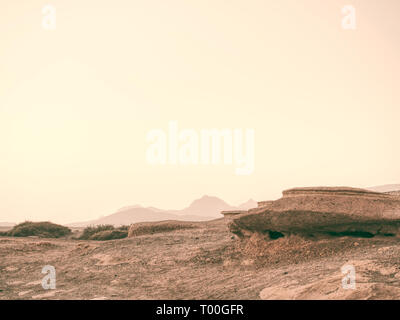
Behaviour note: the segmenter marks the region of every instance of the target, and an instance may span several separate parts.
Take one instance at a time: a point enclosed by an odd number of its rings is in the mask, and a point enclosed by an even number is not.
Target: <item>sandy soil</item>
[[[281,238],[268,243],[255,239],[243,244],[229,232],[225,220],[221,219],[202,224],[200,228],[140,236],[133,238],[103,242],[66,239],[0,238],[0,299],[261,299],[358,299],[400,299],[400,239],[392,237],[364,239],[347,237],[331,239],[309,240],[294,238]],[[56,290],[44,290],[40,284],[44,275],[40,272],[45,265],[53,265],[57,270]],[[356,289],[343,290],[341,267],[346,264],[354,264],[356,272]]]

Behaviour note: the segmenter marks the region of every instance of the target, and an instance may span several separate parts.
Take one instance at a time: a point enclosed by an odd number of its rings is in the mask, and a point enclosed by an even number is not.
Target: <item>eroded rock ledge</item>
[[[264,201],[258,203],[258,207],[245,212],[230,216],[230,231],[241,237],[249,237],[255,233],[263,235],[270,239],[275,239],[292,234],[302,235],[307,237],[336,236],[372,237],[377,235],[388,236],[396,236],[400,229],[400,196],[393,194],[379,193],[361,189],[342,187],[313,187],[311,188],[296,188],[283,191],[283,197],[275,201]]]

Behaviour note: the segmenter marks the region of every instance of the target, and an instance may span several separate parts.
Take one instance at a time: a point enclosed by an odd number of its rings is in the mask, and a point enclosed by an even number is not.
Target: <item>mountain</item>
[[[238,209],[243,210],[249,210],[249,209],[257,207],[258,205],[256,201],[252,199],[249,199],[248,201],[238,206]]]
[[[400,191],[400,184],[387,184],[389,185],[384,185],[367,188],[367,190],[378,192],[387,192],[396,191]]]
[[[146,208],[139,205],[129,206],[121,208],[111,215],[105,216],[98,219],[89,221],[72,223],[67,225],[73,227],[84,227],[89,225],[110,224],[117,226],[120,225],[128,225],[133,223],[169,220],[192,221],[204,221],[222,218],[221,211],[228,210],[246,210],[252,207],[256,207],[257,203],[251,199],[237,207],[231,206],[224,201],[216,197],[206,195],[199,199],[194,200],[188,207],[181,210],[164,210],[152,207],[148,207]]]
[[[231,210],[236,208],[229,205],[224,201],[216,197],[204,195],[202,198],[194,200],[190,205],[190,206],[184,209],[177,212],[177,214],[182,215],[186,215],[211,216],[217,218],[222,217],[220,212],[224,210]]]
[[[72,223],[67,226],[76,227],[84,227],[90,225],[111,224],[117,226],[123,225],[127,225],[138,222],[147,222],[167,220],[195,221],[211,220],[215,217],[192,216],[188,215],[180,215],[174,214],[168,211],[157,211],[151,208],[127,208],[129,209],[120,210],[110,215],[102,217],[98,219],[89,221]]]

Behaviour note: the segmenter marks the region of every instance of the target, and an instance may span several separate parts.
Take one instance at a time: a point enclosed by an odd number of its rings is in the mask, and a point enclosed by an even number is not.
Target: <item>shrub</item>
[[[119,227],[118,226],[117,230],[126,231],[128,231],[130,227],[130,225],[124,225]]]
[[[37,236],[43,238],[57,238],[65,236],[71,234],[71,230],[67,227],[49,222],[34,222],[26,221],[15,226],[9,231],[4,234],[12,237],[18,237]]]
[[[126,231],[120,230],[114,229],[116,230],[107,230],[98,232],[92,235],[89,239],[92,240],[97,240],[101,241],[119,239],[126,238],[128,234],[128,232]]]
[[[78,238],[82,240],[87,240],[89,239],[95,234],[99,232],[110,230],[114,230],[114,226],[112,225],[100,225],[96,226],[89,226],[84,229],[82,235]]]
[[[84,229],[82,235],[78,238],[81,240],[108,240],[119,239],[127,237],[128,233],[129,226],[123,226],[116,228],[112,225],[100,225],[96,226],[89,226]]]

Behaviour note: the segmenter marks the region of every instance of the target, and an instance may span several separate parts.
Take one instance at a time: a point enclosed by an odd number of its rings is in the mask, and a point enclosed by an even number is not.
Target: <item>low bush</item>
[[[126,238],[128,233],[127,231],[117,230],[104,230],[106,231],[101,231],[94,234],[88,239],[92,240],[96,240],[101,241],[119,239]]]
[[[112,225],[100,225],[96,226],[89,226],[84,229],[82,235],[78,238],[81,240],[98,240],[102,241],[107,240],[119,239],[127,237],[128,233],[129,226],[123,226],[116,228]]]
[[[22,237],[35,236],[43,238],[58,238],[66,236],[71,234],[71,230],[67,227],[49,222],[34,222],[26,221],[15,226],[9,231],[1,233],[3,235],[13,237]]]
[[[78,238],[81,240],[88,240],[95,234],[99,232],[110,230],[113,230],[115,226],[111,225],[98,225],[96,226],[89,226],[84,229],[82,235]]]

